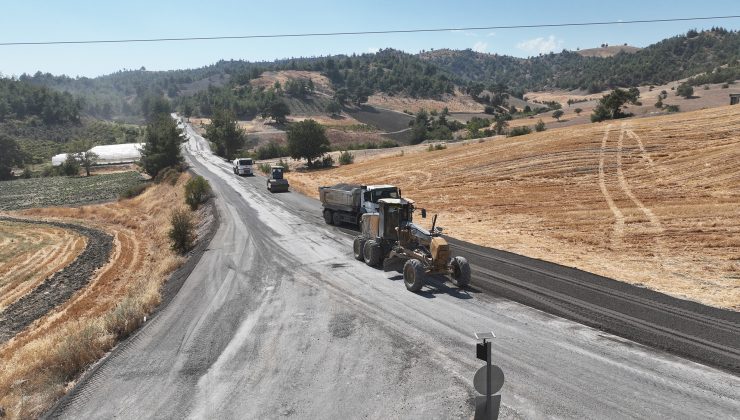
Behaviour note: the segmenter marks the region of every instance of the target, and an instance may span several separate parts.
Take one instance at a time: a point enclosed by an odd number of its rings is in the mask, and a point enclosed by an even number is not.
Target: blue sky
[[[232,36],[264,34],[469,27],[599,21],[657,19],[707,16],[740,15],[740,0],[699,1],[623,0],[616,2],[598,1],[438,1],[434,0],[298,1],[152,1],[129,0],[124,2],[15,0],[4,2],[0,16],[0,42],[211,36]],[[605,43],[616,45],[625,43],[643,47],[694,28],[699,29],[720,26],[735,30],[740,29],[740,19],[716,21],[684,22],[602,26],[469,31],[455,32],[326,37],[120,44],[29,46],[0,46],[0,73],[9,76],[39,71],[89,77],[145,66],[149,71],[200,67],[223,59],[268,60],[290,57],[369,52],[388,47],[414,53],[424,50],[447,48],[460,49],[471,48],[479,51],[525,57],[553,50],[589,48]]]

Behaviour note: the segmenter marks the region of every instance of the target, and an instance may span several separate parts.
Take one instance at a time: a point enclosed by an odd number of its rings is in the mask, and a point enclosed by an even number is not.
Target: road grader
[[[426,275],[437,274],[448,275],[456,286],[463,288],[469,284],[471,276],[470,266],[466,259],[460,256],[451,257],[449,243],[441,236],[442,228],[436,226],[437,215],[433,218],[431,231],[428,231],[413,223],[414,202],[403,198],[378,200],[378,213],[363,214],[361,220],[361,234],[354,238],[353,247],[354,257],[372,267],[381,267],[384,261],[396,258],[405,261],[402,272],[406,288],[413,293],[422,290]],[[421,209],[421,217],[426,218],[426,209]]]

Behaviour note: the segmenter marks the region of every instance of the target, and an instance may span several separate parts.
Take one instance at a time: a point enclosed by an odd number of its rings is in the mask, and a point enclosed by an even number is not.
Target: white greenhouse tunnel
[[[97,164],[102,165],[108,164],[127,163],[138,161],[141,157],[141,151],[145,143],[128,143],[124,144],[120,144],[96,146],[87,151],[97,154]],[[63,153],[52,156],[52,166],[60,166],[67,158],[67,154]]]

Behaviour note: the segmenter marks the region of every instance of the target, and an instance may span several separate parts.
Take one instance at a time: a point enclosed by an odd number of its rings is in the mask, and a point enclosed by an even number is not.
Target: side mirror
[[[422,218],[426,218],[426,209],[423,209],[422,207],[421,212],[421,216]]]

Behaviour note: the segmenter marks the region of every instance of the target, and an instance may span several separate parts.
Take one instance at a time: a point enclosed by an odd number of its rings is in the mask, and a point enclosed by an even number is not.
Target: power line
[[[740,15],[730,15],[726,16],[700,17],[636,20],[569,23],[543,24],[496,26],[476,27],[391,30],[345,32],[310,33],[286,34],[265,34],[233,36],[189,37],[167,38],[120,39],[110,40],[45,41],[32,42],[0,42],[0,46],[22,46],[76,44],[101,44],[124,43],[196,41],[221,40],[280,38],[335,36],[416,33],[486,30],[497,30],[539,28],[588,26],[655,23],[668,22],[714,20],[740,18]]]

